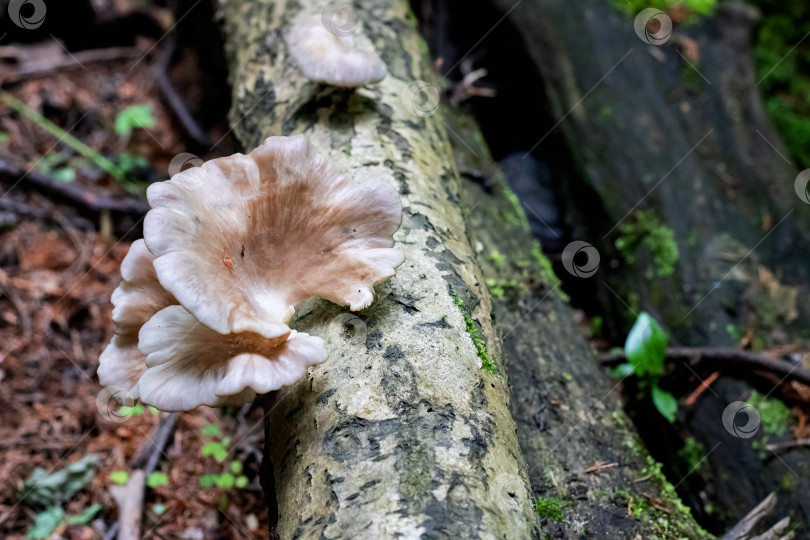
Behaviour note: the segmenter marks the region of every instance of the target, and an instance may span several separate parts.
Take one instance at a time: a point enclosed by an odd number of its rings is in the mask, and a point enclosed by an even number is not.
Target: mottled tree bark
[[[639,442],[579,331],[547,265],[524,228],[525,218],[499,182],[494,195],[460,183],[456,165],[492,171],[492,163],[477,127],[465,116],[402,100],[403,91],[412,80],[432,80],[424,47],[412,23],[406,2],[361,2],[361,37],[372,42],[390,68],[389,76],[380,84],[354,91],[330,88],[303,80],[288,56],[281,29],[301,10],[319,13],[324,4],[235,0],[225,3],[235,97],[232,121],[239,139],[250,149],[267,136],[306,133],[319,149],[356,177],[383,176],[399,187],[405,209],[403,227],[395,238],[408,259],[393,279],[379,286],[373,306],[356,314],[324,301],[311,301],[300,307],[292,327],[327,338],[330,359],[299,384],[279,392],[266,402],[266,487],[274,492],[278,510],[277,532],[281,538],[539,538],[543,533],[559,537],[698,537],[697,526],[676,500]],[[466,139],[460,144],[449,145],[445,126]],[[512,380],[513,410],[518,425],[509,410],[508,380]],[[489,255],[496,250],[507,258],[495,264]],[[540,497],[541,530],[533,496]],[[494,302],[486,283],[498,290]],[[530,471],[526,465],[518,441],[528,456]]]
[[[390,69],[383,82],[355,91],[324,86],[304,79],[290,58],[282,33],[302,10],[319,17],[326,2],[312,1],[228,0],[224,5],[235,99],[232,115],[233,130],[247,149],[257,146],[266,136],[305,133],[318,150],[358,180],[380,176],[399,188],[404,208],[403,224],[395,239],[407,258],[395,277],[377,287],[373,306],[356,314],[328,302],[313,300],[299,307],[291,327],[326,338],[330,358],[296,386],[279,391],[267,409],[265,459],[271,461],[278,507],[277,533],[283,538],[537,538],[539,531],[524,460],[508,405],[508,387],[498,340],[490,318],[491,304],[469,243],[458,204],[460,181],[439,116],[420,116],[409,101],[401,97],[411,81],[431,78],[427,55],[405,1],[365,1],[356,4],[361,23],[354,36],[364,46],[374,46]]]

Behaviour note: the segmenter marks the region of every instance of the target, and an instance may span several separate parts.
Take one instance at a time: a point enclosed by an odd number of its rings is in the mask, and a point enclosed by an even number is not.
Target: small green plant
[[[677,406],[677,401],[673,395],[659,386],[659,382],[664,370],[664,362],[668,338],[667,334],[657,321],[644,311],[638,317],[626,340],[624,351],[628,363],[615,367],[612,374],[617,377],[637,376],[640,380],[642,386],[649,389],[651,398],[658,412],[670,422],[674,422]]]
[[[645,270],[645,278],[650,279],[672,275],[679,257],[679,250],[672,230],[662,224],[657,216],[652,211],[637,211],[633,222],[624,223],[619,226],[619,235],[614,244],[628,264],[635,264],[638,247],[643,247],[647,249],[652,257],[654,268]]]
[[[44,117],[7,92],[0,90],[0,100],[34,123],[42,129],[68,146],[93,163],[95,166],[121,181],[126,180],[126,174],[112,161]]]
[[[134,129],[141,128],[149,128],[154,127],[155,123],[150,104],[141,104],[132,106],[118,113],[115,122],[115,130],[117,134],[124,137],[128,137]]]
[[[143,169],[149,166],[148,160],[142,156],[137,156],[127,153],[122,153],[118,155],[116,162],[118,166],[126,173],[130,176],[134,175],[139,169]]]
[[[244,465],[241,461],[235,460],[230,462],[228,468],[220,474],[212,473],[203,475],[200,479],[200,487],[207,488],[215,486],[225,490],[229,490],[235,487],[241,489],[246,487],[250,481],[244,474]],[[201,452],[202,456],[211,456],[220,464],[228,457],[228,446],[231,441],[231,437],[223,436],[220,427],[211,423],[201,429],[201,435],[214,439],[203,445]]]
[[[98,503],[91,505],[80,514],[67,517],[62,506],[76,493],[92,481],[100,465],[100,457],[94,453],[89,455],[59,471],[51,473],[37,467],[30,476],[23,481],[20,500],[30,505],[40,505],[46,508],[37,513],[33,524],[29,527],[26,537],[31,540],[50,538],[60,526],[84,524],[90,521],[103,506]]]
[[[147,485],[151,488],[155,488],[160,486],[164,486],[169,484],[168,476],[164,472],[155,472],[151,473],[147,479]]]
[[[59,182],[71,182],[75,180],[76,176],[76,169],[84,164],[82,158],[71,158],[68,154],[61,152],[51,152],[40,159],[37,164],[37,168],[39,172]]]
[[[109,477],[110,481],[116,484],[123,485],[127,485],[129,478],[127,471],[120,470],[118,471],[114,471],[110,473]]]

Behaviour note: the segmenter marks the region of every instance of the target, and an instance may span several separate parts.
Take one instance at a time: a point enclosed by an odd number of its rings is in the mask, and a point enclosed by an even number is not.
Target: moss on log
[[[390,70],[383,82],[355,91],[324,86],[304,79],[289,56],[282,32],[301,11],[319,16],[326,3],[314,1],[227,0],[224,5],[234,97],[231,126],[244,147],[253,148],[267,136],[306,133],[317,149],[359,180],[380,176],[399,188],[404,208],[403,224],[395,239],[407,258],[396,277],[377,287],[373,306],[356,314],[326,301],[313,300],[298,308],[292,327],[326,338],[330,358],[305,380],[276,394],[266,410],[266,459],[272,463],[278,511],[277,534],[283,538],[538,538],[539,528],[524,463],[508,404],[508,389],[499,342],[490,318],[491,303],[467,236],[459,207],[460,181],[439,115],[427,115],[402,96],[411,81],[431,79],[426,51],[404,1],[369,0],[356,3],[360,24],[354,34],[361,46],[374,46]]]

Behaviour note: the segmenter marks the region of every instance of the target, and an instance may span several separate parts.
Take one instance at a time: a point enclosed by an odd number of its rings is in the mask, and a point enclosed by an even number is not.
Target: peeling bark
[[[524,462],[508,403],[508,386],[498,339],[490,317],[492,306],[467,236],[459,207],[460,181],[439,115],[420,115],[402,94],[412,80],[432,80],[425,48],[414,27],[407,2],[361,1],[356,39],[364,46],[373,45],[390,69],[382,83],[354,91],[324,86],[305,80],[290,58],[282,33],[301,10],[319,16],[326,2],[311,1],[227,0],[224,4],[234,95],[231,124],[245,148],[255,148],[266,136],[305,133],[318,150],[357,179],[383,177],[399,188],[404,208],[403,224],[395,239],[407,258],[396,277],[377,286],[373,306],[356,314],[326,301],[312,300],[299,307],[291,326],[326,339],[330,359],[312,370],[307,379],[278,393],[267,407],[265,460],[271,462],[278,509],[277,534],[282,538],[470,538],[538,538],[539,529]]]

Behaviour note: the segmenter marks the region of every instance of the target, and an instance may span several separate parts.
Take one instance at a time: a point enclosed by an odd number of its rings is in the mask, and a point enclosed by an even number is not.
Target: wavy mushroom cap
[[[137,240],[131,246],[121,265],[122,282],[113,292],[111,300],[114,306],[112,318],[117,327],[116,332],[110,343],[99,358],[98,376],[101,385],[116,390],[111,393],[120,402],[127,398],[138,399],[137,381],[146,369],[145,356],[138,349],[138,333],[143,325],[157,312],[170,305],[177,304],[177,300],[160,285],[153,266],[154,257],[148,250],[143,240]]]
[[[356,48],[352,35],[338,35],[329,31],[320,18],[311,18],[295,24],[287,36],[287,42],[292,56],[305,76],[312,80],[342,87],[356,87],[382,80],[387,72],[386,64],[373,52],[360,50]]]
[[[327,355],[323,339],[294,331],[279,340],[269,340],[251,332],[222,335],[204,326],[181,306],[170,306],[160,311],[143,326],[139,335],[139,349],[146,357],[146,369],[138,383],[140,398],[143,402],[164,411],[181,411],[190,410],[201,405],[216,406],[251,402],[257,393],[262,394],[292,384],[304,376],[308,367],[326,360]]]
[[[213,160],[175,175],[170,181],[152,184],[147,193],[152,209],[145,218],[144,233],[146,244],[155,256],[154,266],[161,284],[200,322],[221,334],[252,332],[271,339],[285,334],[295,305],[314,295],[360,310],[373,301],[373,284],[392,276],[405,257],[393,247],[393,235],[400,226],[402,209],[397,189],[380,180],[360,184],[336,173],[322,157],[316,155],[304,135],[291,137],[270,137],[248,156],[240,154]]]
[[[121,268],[122,283],[113,291],[111,301],[114,307],[112,317],[117,327],[117,334],[136,336],[142,325],[146,323],[155,313],[167,306],[179,303],[172,295],[161,286],[153,266],[154,257],[147,248],[144,240],[140,239],[132,243],[129,251],[122,261]]]

